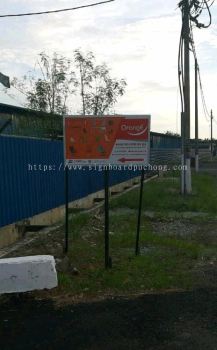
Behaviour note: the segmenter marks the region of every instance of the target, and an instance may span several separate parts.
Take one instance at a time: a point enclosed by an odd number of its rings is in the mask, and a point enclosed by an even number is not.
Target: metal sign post
[[[68,253],[68,249],[69,243],[68,245],[69,237],[69,204],[68,187],[68,165],[66,165],[65,168],[64,178],[65,184],[65,245],[64,249],[65,253]]]
[[[105,169],[104,174],[104,181],[105,199],[105,205],[104,209],[105,219],[105,268],[107,269],[112,267],[112,261],[110,255],[109,236],[109,169]]]
[[[140,240],[140,236],[141,220],[142,204],[143,196],[144,178],[145,172],[143,167],[143,169],[141,175],[140,189],[139,204],[138,214],[137,227],[136,243],[135,252],[136,255],[139,255],[140,251],[139,244]]]

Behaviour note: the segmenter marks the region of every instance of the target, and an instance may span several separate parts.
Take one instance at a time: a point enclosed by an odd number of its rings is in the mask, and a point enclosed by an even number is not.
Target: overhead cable
[[[11,14],[0,15],[0,18],[18,17],[29,16],[41,15],[52,14],[56,13],[67,12],[81,9],[102,5],[108,3],[116,1],[114,0],[105,0],[107,1],[96,2],[98,3],[93,3],[85,5],[78,6],[76,7],[68,8],[53,10],[44,11],[36,12],[23,13]]]

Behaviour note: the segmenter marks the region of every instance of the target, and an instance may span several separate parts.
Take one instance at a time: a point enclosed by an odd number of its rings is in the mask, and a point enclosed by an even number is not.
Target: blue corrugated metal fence
[[[4,226],[35,215],[64,204],[64,181],[63,158],[63,145],[62,141],[55,141],[7,136],[0,136],[0,227]],[[103,188],[103,173],[96,170],[89,171],[83,167],[83,170],[69,171],[69,197],[70,201],[84,197]],[[152,149],[169,148],[174,150],[180,148],[180,139],[172,137],[168,138],[161,135],[152,134]],[[111,171],[110,176],[110,186],[124,181],[139,175],[138,172],[130,171]]]

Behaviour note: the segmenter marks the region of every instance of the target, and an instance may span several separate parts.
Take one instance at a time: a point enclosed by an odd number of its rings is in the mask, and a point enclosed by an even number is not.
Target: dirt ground
[[[68,305],[57,309],[51,301],[31,299],[31,296],[19,299],[19,297],[7,297],[1,306],[0,317],[0,350],[23,350],[27,349],[54,350],[67,349],[84,350],[136,350],[140,349],[155,350],[195,350],[217,350],[217,290],[205,289],[188,292],[173,292],[162,294],[145,295],[140,297],[131,299],[117,298],[97,302]]]
[[[217,260],[203,260],[200,266],[196,266],[195,273],[203,282],[190,291],[179,291],[149,292],[139,296],[105,297],[100,300],[74,300],[69,297],[67,301],[61,299],[61,294],[57,303],[54,298],[45,299],[50,293],[31,293],[23,295],[5,296],[0,299],[0,350],[61,350],[141,350],[217,350]],[[155,233],[161,236],[166,234],[189,239],[216,246],[217,242],[216,219],[212,222],[191,222],[186,218],[163,221],[152,218],[151,225]],[[29,234],[24,246],[20,246],[8,254],[12,256],[37,254],[40,250],[40,254],[51,254],[62,260],[64,237],[61,226],[52,232],[46,231],[40,232],[35,240],[36,233]],[[97,218],[93,218],[92,227],[96,228],[102,224]],[[63,295],[63,299],[68,297]]]
[[[136,297],[108,297],[98,301],[83,300],[79,302],[69,298],[65,302],[60,295],[57,303],[54,299],[46,299],[46,292],[36,294],[30,293],[23,296],[7,296],[0,300],[0,350],[7,350],[57,350],[61,349],[68,350],[138,350],[142,349],[153,350],[217,350],[217,290],[216,285],[217,269],[215,265],[206,264],[198,269],[200,275],[205,274],[204,287],[190,291],[172,291],[161,293],[146,294]],[[60,257],[62,253],[63,236],[60,228],[53,233],[41,233],[41,238],[29,243],[10,254],[16,256],[18,252],[28,254],[35,253],[39,250],[45,253],[49,252]],[[194,236],[198,224],[190,224],[185,221],[158,222],[154,221],[152,226],[161,236],[167,228],[167,232],[174,232],[178,236],[182,234]],[[209,229],[208,242],[216,243],[216,224],[211,223]],[[204,232],[204,227],[201,227],[201,232]],[[49,243],[52,236],[52,244]]]

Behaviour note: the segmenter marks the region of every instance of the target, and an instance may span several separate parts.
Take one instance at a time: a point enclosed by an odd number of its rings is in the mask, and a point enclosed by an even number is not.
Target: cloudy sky
[[[27,72],[35,68],[37,54],[42,51],[50,53],[56,51],[71,58],[74,49],[91,50],[95,53],[98,62],[106,62],[112,69],[112,73],[115,77],[126,78],[128,85],[125,96],[121,98],[116,108],[117,113],[136,114],[152,114],[152,131],[164,132],[168,130],[180,132],[180,108],[177,78],[177,55],[181,24],[180,15],[176,0],[116,0],[116,1],[102,6],[65,13],[42,16],[0,19],[0,40],[1,48],[0,71],[12,77],[20,77]],[[195,40],[208,109],[212,109],[217,118],[217,3],[212,6],[213,23],[210,29],[195,30]],[[0,14],[49,10],[89,4],[96,1],[86,0],[8,0],[0,3]],[[22,96],[17,95],[14,100],[5,95],[1,86],[0,91],[0,102],[20,105],[24,102]],[[200,107],[200,137],[209,137],[209,126]],[[194,138],[194,111],[192,106],[192,136]],[[217,137],[217,124],[214,130],[214,136]],[[192,92],[192,105],[194,100],[193,91]],[[192,73],[193,71],[193,58],[192,60]],[[12,94],[17,93],[11,89]],[[192,74],[192,84],[194,78]]]

